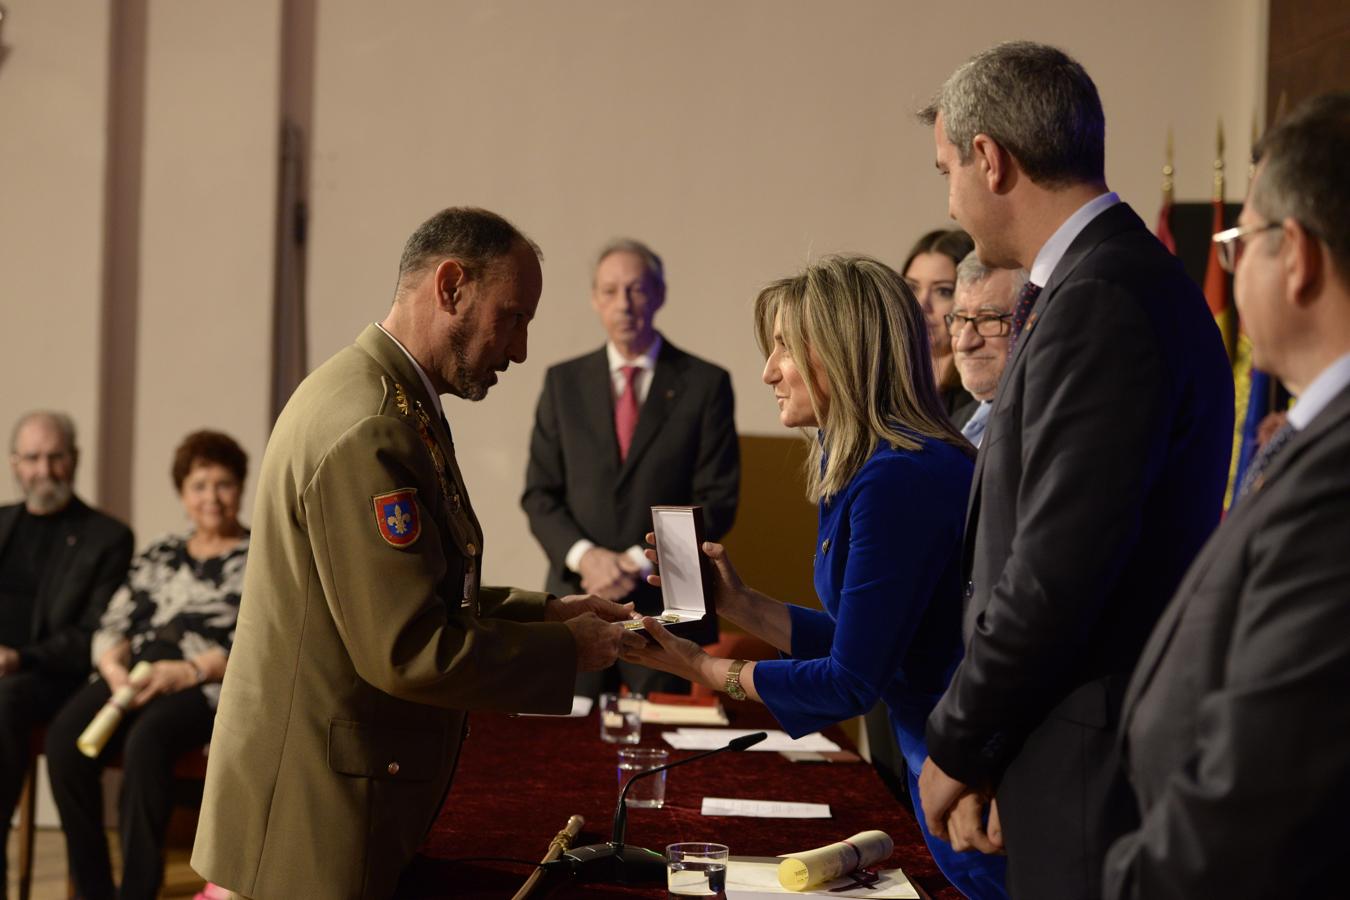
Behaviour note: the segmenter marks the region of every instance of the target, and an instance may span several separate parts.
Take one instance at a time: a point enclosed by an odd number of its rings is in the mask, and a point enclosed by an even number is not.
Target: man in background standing
[[[550,563],[546,589],[559,594],[582,591],[615,600],[632,600],[643,615],[660,615],[661,593],[644,581],[652,568],[643,555],[644,535],[652,530],[652,505],[702,505],[706,540],[719,541],[735,518],[739,484],[739,455],[730,378],[726,371],[676,348],[654,329],[654,317],[665,301],[666,287],[661,259],[642,242],[623,238],[607,245],[596,258],[591,301],[608,338],[605,347],[550,368],[539,400],[522,505]],[[576,687],[581,694],[616,689],[620,679],[635,691],[688,690],[687,682],[622,660],[613,671],[583,676]],[[684,634],[704,645],[717,639],[716,619],[709,619],[702,631]]]

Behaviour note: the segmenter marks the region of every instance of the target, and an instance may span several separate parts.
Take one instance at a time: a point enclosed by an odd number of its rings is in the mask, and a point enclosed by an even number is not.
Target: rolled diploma
[[[778,873],[780,884],[787,890],[802,891],[824,883],[845,874],[888,858],[894,850],[893,840],[884,832],[877,829],[857,833],[849,839],[811,850],[788,855],[779,866]]]
[[[129,673],[128,683],[119,688],[104,705],[77,739],[77,747],[83,754],[92,759],[99,754],[120,723],[126,710],[140,687],[152,674],[152,663],[142,660]]]

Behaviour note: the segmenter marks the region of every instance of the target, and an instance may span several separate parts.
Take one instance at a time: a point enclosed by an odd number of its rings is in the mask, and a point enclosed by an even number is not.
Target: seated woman
[[[912,773],[919,773],[925,756],[925,720],[944,690],[962,653],[959,569],[965,508],[973,471],[973,449],[952,426],[937,397],[922,312],[900,275],[873,259],[835,257],[767,287],[754,304],[757,336],[767,361],[762,379],[772,388],[783,426],[818,429],[806,470],[809,499],[818,503],[819,529],[814,555],[814,584],[824,611],[781,603],[743,584],[721,545],[703,544],[717,574],[717,612],[793,658],[754,662],[709,657],[699,646],[670,634],[653,618],[643,620],[659,644],[625,654],[626,658],[744,698],[762,701],[790,735],[799,736],[865,712],[882,698],[891,713],[896,737]],[[911,773],[915,812],[930,851],[947,878],[970,898],[1004,898],[1002,857],[955,853],[948,844],[928,834]]]
[[[923,234],[911,249],[900,270],[923,310],[932,357],[932,364],[942,405],[957,427],[963,426],[979,403],[962,386],[959,372],[956,367],[950,333],[944,318],[953,309],[957,266],[973,248],[974,243],[967,233],[959,229],[939,229]]]
[[[172,768],[178,757],[209,742],[216,705],[237,618],[249,536],[238,518],[248,456],[232,438],[217,432],[201,431],[188,435],[176,451],[171,474],[191,524],[190,532],[154,543],[134,560],[125,585],[114,595],[93,638],[92,653],[99,674],[69,701],[49,727],[46,749],[52,788],[66,836],[70,873],[80,896],[87,899],[156,897],[163,875],[163,843],[172,807]],[[152,675],[139,687],[121,724],[98,757],[89,759],[76,748],[76,739],[115,690],[128,682],[130,668],[143,660],[152,663]],[[119,820],[123,867],[121,891],[115,891],[103,821],[101,774],[107,762],[121,753],[124,773]]]

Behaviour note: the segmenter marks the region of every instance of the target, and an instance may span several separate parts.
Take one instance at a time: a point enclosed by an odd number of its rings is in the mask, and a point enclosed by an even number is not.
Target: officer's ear
[[[437,305],[441,309],[452,313],[457,311],[460,292],[467,280],[467,274],[460,261],[453,259],[446,259],[439,264],[434,272],[433,279]]]

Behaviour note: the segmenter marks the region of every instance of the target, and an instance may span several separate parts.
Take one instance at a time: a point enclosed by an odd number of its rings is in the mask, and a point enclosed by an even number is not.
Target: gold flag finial
[[[1163,178],[1162,185],[1164,204],[1169,204],[1173,201],[1174,151],[1174,145],[1173,128],[1169,126],[1167,134],[1165,153],[1165,163],[1162,169]]]
[[[1214,192],[1213,199],[1221,203],[1224,199],[1224,140],[1222,122],[1221,117],[1218,123],[1216,147],[1217,153],[1214,163]]]

